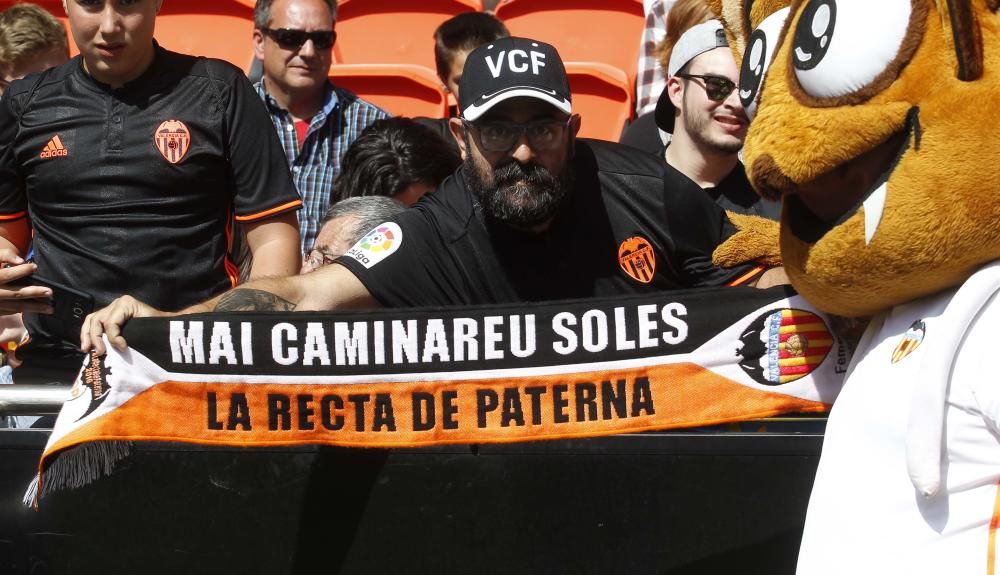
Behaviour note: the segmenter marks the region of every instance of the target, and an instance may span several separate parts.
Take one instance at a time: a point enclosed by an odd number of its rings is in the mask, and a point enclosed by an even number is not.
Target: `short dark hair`
[[[360,196],[394,196],[404,191],[412,184],[423,182],[436,186],[460,166],[461,160],[457,153],[439,134],[409,118],[394,117],[376,121],[369,125],[349,147],[342,161],[341,171],[334,183],[333,198],[337,200]]]
[[[319,230],[332,219],[348,216],[356,217],[352,223],[353,229],[349,230],[350,243],[357,243],[367,232],[390,219],[405,208],[401,203],[389,197],[383,196],[367,196],[365,197],[353,197],[338,201],[329,206],[319,224]]]
[[[254,25],[256,29],[261,29],[268,28],[271,21],[271,10],[274,0],[257,0],[254,9]],[[336,0],[323,0],[329,9],[334,23],[336,22],[337,12],[337,4]]]
[[[435,42],[435,61],[438,75],[444,84],[448,77],[455,53],[459,51],[470,51],[482,45],[500,38],[509,37],[511,33],[502,22],[491,14],[483,12],[466,12],[455,16],[447,20],[436,29],[434,34]]]

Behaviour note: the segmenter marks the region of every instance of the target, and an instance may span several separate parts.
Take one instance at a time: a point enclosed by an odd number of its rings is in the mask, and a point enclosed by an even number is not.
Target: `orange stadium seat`
[[[631,84],[626,74],[618,69],[603,63],[587,62],[564,62],[570,84],[574,113],[581,115],[582,123],[579,136],[618,142],[633,109],[632,102]]]
[[[435,72],[431,69],[409,64],[336,64],[331,67],[330,76],[332,82],[351,91],[394,115],[403,116],[423,116],[435,118],[446,117],[448,109],[448,101],[447,96]]]
[[[253,58],[253,48],[252,41],[254,0],[165,0],[156,21],[156,39],[163,47],[179,52],[222,59],[228,61],[246,72],[250,68]]]
[[[249,70],[253,57],[252,37],[254,0],[166,0],[157,18],[155,36],[161,46],[182,53],[214,57],[229,61],[245,71]],[[61,0],[32,0],[47,9],[66,25],[66,19]],[[0,0],[0,11],[14,4],[16,0]],[[78,52],[70,34],[70,53],[75,56]]]
[[[601,62],[609,64],[625,72],[630,82],[634,84],[635,71],[645,18],[642,0],[503,0],[495,7],[495,15],[504,22],[513,35],[532,38],[549,43],[556,47],[564,61]]]
[[[334,50],[334,62],[357,64],[366,63],[415,64],[435,70],[433,32],[445,20],[460,13],[482,10],[482,0],[339,0],[336,28],[338,37]]]

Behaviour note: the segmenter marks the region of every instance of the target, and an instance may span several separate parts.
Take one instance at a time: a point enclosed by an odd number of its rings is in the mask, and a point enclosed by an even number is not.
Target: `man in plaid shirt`
[[[335,35],[336,4],[335,0],[258,0],[255,9],[254,43],[256,55],[263,63],[263,75],[256,87],[270,114],[287,157],[294,181],[303,201],[303,208],[298,212],[302,253],[307,253],[313,244],[322,218],[329,205],[334,179],[340,171],[343,155],[357,136],[372,122],[390,116],[386,112],[346,90],[332,85],[328,78]]]
[[[667,30],[666,18],[674,0],[652,0],[647,13],[637,65],[636,84],[636,116],[655,110],[657,100],[665,85],[666,81],[660,66],[656,53],[656,48],[665,38]]]

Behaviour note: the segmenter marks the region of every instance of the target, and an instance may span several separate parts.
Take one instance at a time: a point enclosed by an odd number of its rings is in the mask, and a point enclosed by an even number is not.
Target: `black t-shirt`
[[[118,90],[100,84],[84,72],[79,56],[61,66],[12,84],[0,102],[0,220],[27,216],[34,231],[34,255],[40,277],[73,286],[92,295],[98,307],[125,293],[162,309],[176,310],[203,300],[235,285],[237,270],[227,258],[230,216],[247,222],[297,208],[301,203],[288,171],[286,158],[262,103],[240,70],[224,62],[172,53],[157,47],[153,63],[143,75]],[[59,333],[59,324],[26,317],[33,343],[51,336],[65,349],[79,346],[77,333]]]
[[[371,232],[338,261],[350,269],[381,304],[391,307],[465,305],[579,298],[651,292],[691,287],[724,285],[738,279],[751,280],[754,265],[722,270],[711,263],[711,251],[734,231],[725,214],[690,182],[677,188],[664,188],[661,162],[615,143],[578,139],[572,168],[575,172],[574,187],[549,228],[542,233],[522,232],[486,219],[472,198],[460,171],[447,179],[437,191]]]
[[[745,168],[741,162],[737,162],[733,170],[714,187],[703,188],[704,192],[718,205],[724,209],[735,213],[759,216],[778,221],[780,216],[780,203],[764,199],[755,192],[746,175]],[[666,179],[678,186],[683,182],[695,183],[671,165],[666,164]]]

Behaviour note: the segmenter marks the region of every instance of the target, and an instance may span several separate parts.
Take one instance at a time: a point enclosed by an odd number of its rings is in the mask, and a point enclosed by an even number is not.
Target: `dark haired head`
[[[351,145],[344,156],[341,172],[335,181],[333,193],[333,201],[351,197],[380,195],[387,196],[397,196],[415,184],[426,184],[432,189],[457,168],[461,160],[453,148],[432,130],[408,118],[396,117],[377,121],[368,126]]]
[[[438,76],[447,86],[447,80],[456,52],[468,52],[482,45],[497,39],[510,36],[509,31],[503,23],[491,14],[483,12],[467,12],[455,16],[447,20],[438,27],[434,33],[435,43],[435,59]]]
[[[274,0],[257,0],[254,9],[254,25],[256,29],[263,29],[268,28],[271,21],[271,11]],[[322,0],[328,7],[330,11],[332,19],[336,22],[337,10],[337,4],[336,0]]]

